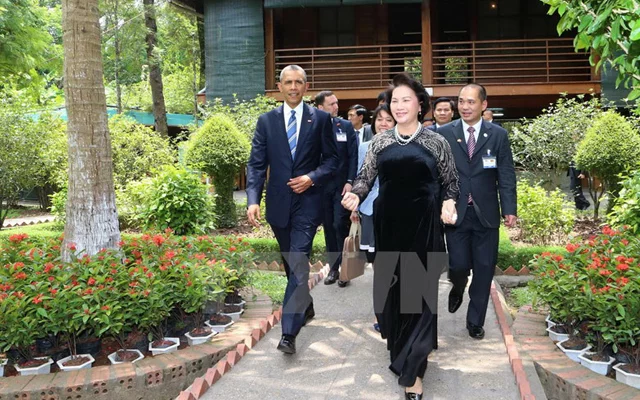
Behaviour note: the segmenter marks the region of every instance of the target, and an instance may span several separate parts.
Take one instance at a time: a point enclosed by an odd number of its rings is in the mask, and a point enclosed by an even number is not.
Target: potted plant
[[[640,389],[640,345],[636,342],[635,346],[627,350],[623,350],[631,361],[630,363],[621,363],[614,366],[613,368],[616,372],[616,380],[638,389]]]
[[[207,285],[205,278],[207,274],[203,272],[206,268],[201,268],[197,262],[194,269],[190,273],[188,285],[181,291],[181,295],[179,303],[179,307],[186,313],[192,316],[194,323],[194,328],[185,333],[188,341],[189,345],[195,345],[204,343],[218,333],[209,327],[204,326],[203,313],[204,303],[208,296]]]
[[[576,336],[570,336],[570,337],[562,341],[556,343],[556,346],[562,350],[571,360],[576,362],[580,362],[579,356],[592,347],[585,340]]]
[[[3,288],[10,290],[0,292],[1,297],[0,306],[0,351],[6,352],[12,349],[16,349],[20,359],[15,363],[16,370],[22,375],[29,375],[50,373],[50,365],[54,362],[48,357],[34,357],[31,350],[37,338],[42,335],[42,329],[49,321],[49,315],[44,307],[48,298],[40,294],[36,294],[38,290],[37,285],[24,284],[22,281],[26,279],[26,273],[20,269],[9,268],[16,279],[6,281]],[[0,268],[6,272],[7,268]]]
[[[204,323],[211,328],[216,332],[222,333],[234,323],[231,317],[218,313],[214,313],[216,314],[211,315],[209,319]]]

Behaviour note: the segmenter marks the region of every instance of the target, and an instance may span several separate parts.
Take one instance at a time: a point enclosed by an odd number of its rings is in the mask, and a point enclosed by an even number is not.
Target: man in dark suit
[[[493,111],[486,109],[483,113],[483,119],[488,122],[492,123],[495,125],[502,127],[502,125],[494,119]]]
[[[433,112],[435,122],[434,126],[435,130],[447,124],[453,120],[455,110],[455,106],[454,102],[450,99],[446,97],[441,97],[436,99],[434,103]]]
[[[490,289],[497,260],[500,221],[502,216],[507,227],[516,226],[516,181],[511,149],[506,129],[482,120],[482,111],[487,107],[486,90],[481,85],[470,84],[462,88],[459,95],[458,108],[461,118],[440,128],[438,132],[446,138],[452,150],[459,176],[460,194],[456,207],[457,217],[455,225],[446,227],[446,236],[449,253],[450,275],[453,287],[449,295],[449,311],[453,313],[460,307],[470,271],[473,270],[473,279],[469,289],[470,302],[467,314],[467,329],[472,338],[481,339],[485,336],[483,327],[490,294]]]
[[[348,118],[357,134],[358,138],[358,146],[362,143],[370,141],[373,137],[373,133],[370,125],[366,123],[368,111],[365,107],[359,104],[355,104],[350,107],[348,111]]]
[[[322,207],[323,191],[321,187],[329,181],[338,164],[337,147],[329,113],[307,106],[302,100],[308,86],[305,70],[295,65],[289,65],[282,70],[278,87],[284,98],[284,105],[259,117],[253,139],[247,177],[247,217],[254,226],[259,226],[260,212],[260,202],[268,168],[270,172],[266,195],[266,219],[272,229],[280,247],[288,279],[283,305],[282,330],[283,334],[278,346],[279,350],[287,354],[296,353],[295,339],[302,326],[315,315],[308,285],[309,273],[309,258],[315,233],[323,218]]]
[[[315,102],[318,109],[328,112],[332,118],[333,130],[337,142],[339,161],[338,167],[324,186],[324,199],[323,203],[324,213],[323,226],[327,252],[329,257],[330,271],[323,283],[327,285],[333,284],[337,281],[339,287],[345,287],[349,282],[339,280],[339,270],[342,260],[342,254],[345,238],[349,235],[350,212],[341,205],[342,198],[346,192],[350,192],[357,173],[358,149],[357,136],[350,122],[338,117],[338,98],[330,91],[321,91],[316,95]]]

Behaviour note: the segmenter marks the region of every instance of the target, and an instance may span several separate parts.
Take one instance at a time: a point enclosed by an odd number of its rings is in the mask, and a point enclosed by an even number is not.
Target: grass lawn
[[[262,292],[270,297],[274,305],[281,305],[283,301],[285,289],[287,284],[287,280],[286,276],[272,272],[259,272],[257,271],[252,273],[251,286]]]

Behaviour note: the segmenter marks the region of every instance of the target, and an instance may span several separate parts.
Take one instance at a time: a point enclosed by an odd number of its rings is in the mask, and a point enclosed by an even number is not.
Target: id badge
[[[497,160],[496,156],[491,155],[491,151],[487,149],[487,154],[482,157],[483,163],[483,168],[486,169],[493,169],[497,168]]]
[[[340,142],[346,142],[347,140],[347,136],[345,132],[339,131],[336,135],[337,141]]]

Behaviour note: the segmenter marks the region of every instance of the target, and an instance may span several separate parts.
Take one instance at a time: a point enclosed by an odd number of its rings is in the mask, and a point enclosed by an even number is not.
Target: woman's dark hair
[[[393,118],[391,112],[387,103],[384,103],[380,105],[373,111],[371,123],[371,128],[373,135],[377,134],[375,126],[375,122],[378,116],[378,115],[381,111],[385,111],[388,114]]]
[[[418,114],[418,121],[422,121],[423,116],[429,112],[430,108],[430,98],[423,85],[406,73],[400,73],[394,77],[392,84],[386,92],[386,103],[391,104],[392,93],[394,89],[400,86],[406,86],[412,89],[416,95],[420,105],[420,110]]]

